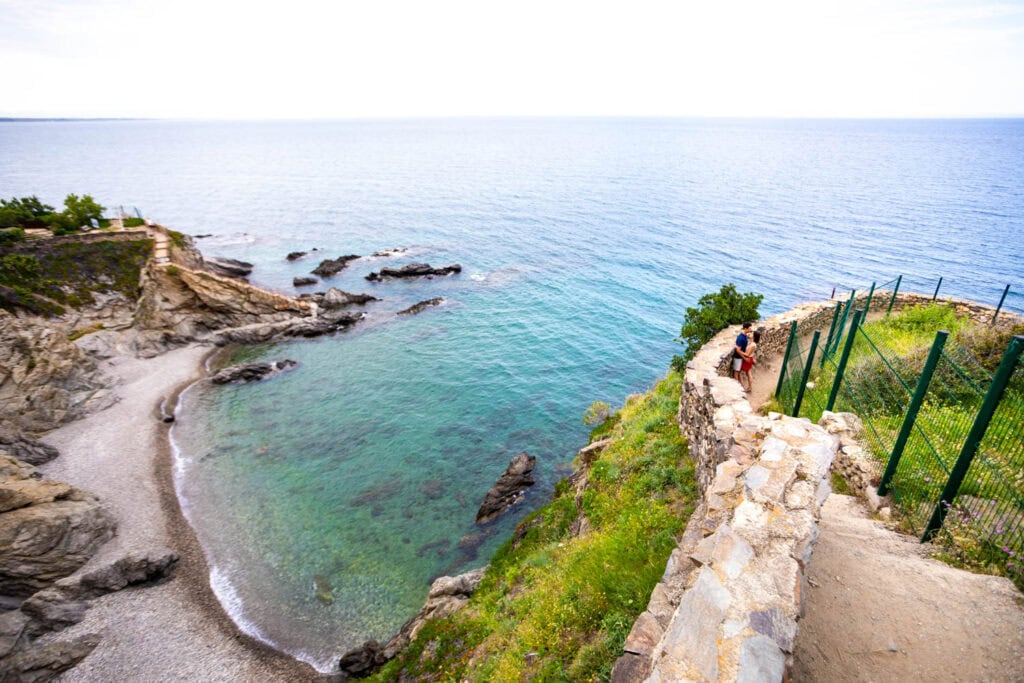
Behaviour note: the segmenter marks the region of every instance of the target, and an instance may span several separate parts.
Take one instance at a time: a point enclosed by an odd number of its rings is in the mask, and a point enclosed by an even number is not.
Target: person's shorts
[[[743,361],[742,357],[734,357],[733,362],[733,372],[737,372],[741,370]]]

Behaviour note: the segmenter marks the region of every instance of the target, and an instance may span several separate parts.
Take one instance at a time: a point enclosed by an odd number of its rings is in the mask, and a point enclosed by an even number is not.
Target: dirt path
[[[924,548],[913,538],[895,533],[869,518],[861,503],[852,497],[832,494],[823,508],[819,539],[808,571],[805,617],[800,620],[795,652],[794,681],[850,682],[917,681],[1024,681],[1024,596],[1006,579],[969,573],[924,557]]]

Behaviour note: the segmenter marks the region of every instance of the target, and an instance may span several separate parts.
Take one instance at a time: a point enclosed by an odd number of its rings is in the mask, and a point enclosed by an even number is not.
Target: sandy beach
[[[325,678],[311,668],[242,634],[222,609],[209,586],[208,571],[201,548],[180,511],[174,490],[167,426],[159,420],[159,405],[166,400],[174,400],[181,390],[203,374],[202,365],[211,348],[190,345],[151,359],[117,358],[107,368],[117,382],[115,390],[120,399],[114,406],[51,432],[42,440],[60,449],[62,456],[41,468],[46,477],[67,482],[97,494],[118,520],[117,533],[83,569],[87,570],[129,552],[171,548],[181,557],[173,578],[159,585],[121,591],[94,600],[83,622],[49,637],[58,640],[89,633],[101,633],[102,640],[94,652],[58,680],[65,681],[307,681]]]

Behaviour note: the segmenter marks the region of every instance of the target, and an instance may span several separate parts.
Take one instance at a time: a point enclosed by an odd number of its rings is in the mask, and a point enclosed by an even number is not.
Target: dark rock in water
[[[314,575],[314,585],[317,599],[323,604],[333,604],[335,600],[332,586],[326,577],[321,574]]]
[[[239,279],[244,279],[253,271],[253,264],[246,262],[233,259],[218,257],[205,257],[204,264],[209,271],[222,276]]]
[[[375,257],[389,257],[401,254],[406,252],[409,250],[406,248],[397,248],[393,249],[387,249],[375,252],[370,256]]]
[[[0,448],[16,458],[31,465],[40,465],[48,462],[59,456],[59,451],[54,447],[24,436],[15,432],[0,432]]]
[[[408,308],[398,312],[397,315],[409,315],[416,314],[428,307],[441,305],[446,300],[442,297],[437,297],[431,299],[419,302]]]
[[[346,267],[350,261],[360,258],[360,255],[347,255],[332,259],[325,259],[310,273],[323,277],[329,277],[335,275]]]
[[[332,309],[339,308],[350,305],[364,305],[371,301],[380,301],[377,297],[362,293],[350,293],[332,287],[325,292],[319,304],[326,309]]]
[[[214,236],[211,234],[198,234],[193,236],[193,238],[198,239],[208,238]]]
[[[288,359],[266,363],[257,363],[232,366],[224,369],[215,374],[210,380],[215,384],[224,384],[237,381],[246,382],[258,381],[297,365],[298,362]]]
[[[427,498],[434,499],[438,499],[442,497],[444,492],[444,485],[442,481],[438,479],[427,479],[420,485],[419,489]]]
[[[297,251],[295,252],[290,252],[286,257],[286,261],[293,261],[297,260],[301,258],[308,253],[304,251]]]
[[[330,334],[346,329],[365,317],[365,313],[339,313],[341,314],[321,315],[315,319],[309,317],[270,323],[260,323],[216,331],[211,339],[216,345],[221,346],[234,343],[243,344],[261,343],[291,337],[301,337],[310,338]]]
[[[485,530],[465,535],[457,542],[457,549],[464,551],[474,550],[487,539],[488,534]]]
[[[416,557],[421,557],[435,551],[438,557],[443,557],[449,545],[448,539],[439,539],[439,540],[427,543],[419,547],[416,552]]]
[[[500,515],[510,507],[522,499],[524,490],[535,483],[532,473],[536,463],[536,458],[525,453],[520,453],[512,458],[506,471],[501,475],[486,495],[484,500],[478,511],[476,518],[476,524],[482,524],[492,520]]]
[[[377,640],[368,640],[361,646],[350,651],[341,657],[339,664],[341,672],[353,678],[363,678],[368,676],[388,661],[383,652],[383,648]]]
[[[378,272],[372,272],[365,278],[370,281],[380,281],[386,278],[398,278],[421,277],[444,276],[455,273],[460,273],[462,268],[460,264],[454,264],[437,268],[433,268],[429,264],[419,263],[411,263],[397,269],[385,268]]]
[[[301,276],[302,277],[295,277],[293,280],[293,286],[296,287],[316,285],[319,281],[318,278]]]

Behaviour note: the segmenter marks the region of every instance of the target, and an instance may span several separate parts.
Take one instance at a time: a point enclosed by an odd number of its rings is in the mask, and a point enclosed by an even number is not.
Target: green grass
[[[124,228],[132,228],[139,227],[144,225],[144,219],[136,217],[127,217],[122,220],[122,224]]]
[[[680,375],[671,371],[654,389],[621,409],[616,420],[610,420],[596,428],[614,439],[590,467],[588,485],[577,502],[577,489],[566,480],[557,484],[552,502],[527,516],[493,558],[489,570],[466,608],[449,618],[428,622],[412,645],[371,680],[382,681],[397,679],[495,681],[539,680],[606,681],[636,617],[642,612],[697,498],[692,468],[685,442],[675,421],[681,382]],[[575,537],[571,531],[581,511],[591,530]]]

